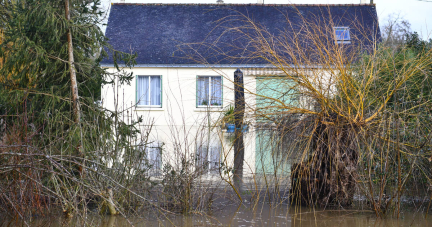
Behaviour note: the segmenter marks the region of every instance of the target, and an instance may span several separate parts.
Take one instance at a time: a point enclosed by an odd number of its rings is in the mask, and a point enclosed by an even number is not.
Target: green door
[[[271,174],[284,175],[289,173],[290,167],[286,153],[283,148],[279,133],[275,130],[280,118],[292,107],[298,105],[297,93],[295,90],[294,83],[285,77],[258,77],[256,80],[257,91],[256,106],[257,119],[256,146],[256,173],[261,174]]]

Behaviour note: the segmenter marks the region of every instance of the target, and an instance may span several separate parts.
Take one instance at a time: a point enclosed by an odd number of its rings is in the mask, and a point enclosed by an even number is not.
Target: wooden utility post
[[[81,120],[80,114],[81,116],[79,97],[77,84],[76,71],[74,61],[72,34],[70,26],[67,33],[68,49],[68,62],[70,74],[71,86],[72,99],[73,109],[73,115],[75,124],[77,124],[80,130],[80,135],[81,139],[80,142],[76,148],[80,157],[83,158],[82,166],[77,167],[81,177],[83,177],[84,173],[85,159],[83,149],[84,148],[83,143],[83,136],[82,132],[80,118]],[[70,15],[69,0],[65,0],[65,16],[68,22],[70,21]]]
[[[234,143],[234,183],[237,190],[241,191],[243,179],[243,174],[244,152],[243,129],[243,121],[245,109],[244,85],[243,78],[243,74],[241,70],[237,69],[234,73],[234,83],[235,99],[234,116],[235,120]]]
[[[72,98],[73,106],[74,122],[79,124],[80,122],[80,108],[78,90],[77,84],[76,73],[74,62],[73,48],[72,37],[71,29],[69,27],[68,29],[67,37],[68,43],[68,61],[70,73],[71,84]],[[68,22],[69,20],[70,22],[69,0],[65,0],[65,16]]]

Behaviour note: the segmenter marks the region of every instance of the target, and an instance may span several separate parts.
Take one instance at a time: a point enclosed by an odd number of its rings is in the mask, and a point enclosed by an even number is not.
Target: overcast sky
[[[391,14],[399,15],[410,22],[413,31],[417,31],[424,39],[432,38],[432,0],[373,0],[376,4],[380,25],[383,25]],[[291,3],[312,4],[356,4],[360,3],[360,0],[264,0],[264,4],[287,4]],[[125,0],[126,3],[216,3],[216,0]],[[258,2],[255,0],[224,0],[225,3],[241,3],[245,4]],[[121,0],[102,0],[104,7],[109,7],[110,3],[119,2]]]

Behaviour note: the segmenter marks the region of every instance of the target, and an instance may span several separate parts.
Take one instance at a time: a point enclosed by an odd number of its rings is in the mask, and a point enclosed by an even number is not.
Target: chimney
[[[257,0],[257,4],[264,4],[264,0]]]

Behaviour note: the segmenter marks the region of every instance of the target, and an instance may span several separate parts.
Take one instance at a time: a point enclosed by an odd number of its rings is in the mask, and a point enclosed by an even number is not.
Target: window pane
[[[337,29],[336,32],[336,36],[337,40],[342,40],[343,39],[342,36],[343,30],[341,29]]]
[[[208,146],[200,145],[197,149],[197,167],[202,169],[204,170],[208,169],[208,155],[209,151]]]
[[[340,41],[346,40],[346,41],[350,40],[349,31],[349,29],[347,28],[335,28],[336,41],[337,40],[342,40]]]
[[[154,176],[160,174],[160,172],[162,165],[161,149],[159,143],[157,142],[153,142],[147,145],[149,146],[146,149],[147,158],[150,165],[151,165],[150,174]]]
[[[349,40],[349,33],[348,29],[345,29],[342,34],[343,40]]]
[[[211,92],[212,90],[211,99],[211,105],[217,106],[221,106],[222,104],[222,78],[220,77],[211,77]]]
[[[198,105],[208,105],[209,103],[209,99],[208,95],[209,91],[209,77],[198,77],[198,82],[197,80],[198,85],[197,90],[198,88],[197,100],[198,98]]]
[[[218,172],[219,165],[220,161],[220,153],[221,147],[216,146],[212,146],[211,149],[210,163],[210,167],[211,171]]]
[[[151,76],[151,89],[150,87],[151,95],[151,105],[161,105],[161,80],[160,76]]]
[[[149,76],[138,76],[137,85],[137,104],[140,105],[149,105],[149,98],[148,94],[149,90]]]

